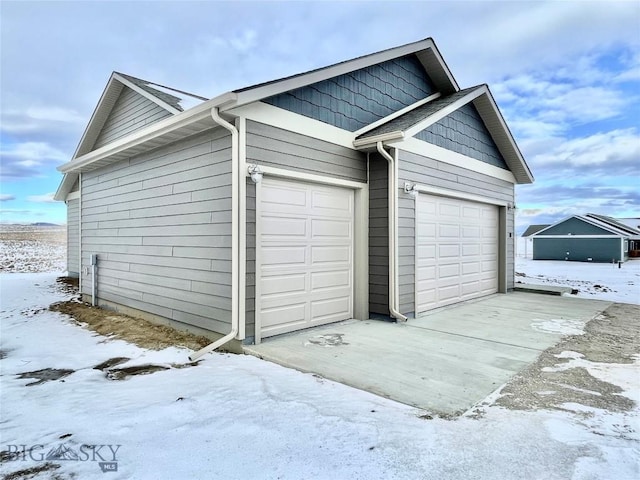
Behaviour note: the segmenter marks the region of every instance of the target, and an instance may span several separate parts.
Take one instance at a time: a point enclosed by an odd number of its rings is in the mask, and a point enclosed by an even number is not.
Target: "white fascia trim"
[[[405,136],[402,131],[395,131],[368,137],[363,139],[353,140],[353,148],[360,149],[368,147],[375,148],[378,142],[389,142],[393,141],[402,140]]]
[[[124,85],[130,88],[139,94],[150,100],[171,113],[175,115],[183,112],[168,104],[159,98],[146,91],[133,83],[115,72],[114,77],[116,79]]]
[[[247,119],[322,140],[349,148],[353,148],[354,133],[277,107],[261,102],[257,102],[240,107],[228,109],[224,113],[243,117]]]
[[[561,224],[570,219],[575,218],[598,228],[611,232],[615,237],[622,236],[609,226],[605,224],[598,222],[594,219],[593,219],[579,215],[572,215],[562,219],[551,225],[543,229],[532,235],[536,237],[547,237],[544,235],[539,235],[541,234],[549,229]],[[553,235],[550,237],[559,237],[559,235]],[[574,237],[578,237],[578,235],[568,235]],[[588,237],[597,237],[592,235]]]
[[[503,207],[507,207],[512,204],[509,202],[479,195],[470,194],[459,192],[437,187],[425,186],[426,185],[417,184],[413,187],[417,192],[433,195],[471,201]]]
[[[413,110],[425,104],[437,99],[441,97],[441,92],[436,93],[431,95],[402,109],[387,116],[354,132],[355,137],[357,137],[380,126]]]
[[[536,235],[532,238],[564,238],[562,239],[579,238],[601,239],[610,238],[624,238],[619,235]]]
[[[72,192],[67,195],[66,199],[67,201],[71,200],[75,200],[80,198],[80,192],[78,191],[74,192]]]
[[[96,128],[93,124],[95,119],[97,115],[102,109],[107,96],[111,89],[117,88],[114,84],[114,77],[115,73],[113,73],[108,82],[107,85],[103,91],[99,100],[94,110],[77,146],[71,159],[75,159],[82,146],[83,146],[90,131]]]
[[[451,114],[463,106],[480,96],[487,93],[487,88],[483,85],[472,91],[463,97],[422,120],[405,131],[405,136],[412,137],[423,130],[445,117]]]
[[[313,71],[252,88],[238,93],[238,106],[254,102],[265,98],[318,82],[393,59],[428,49],[436,51],[434,43],[430,38],[420,41],[343,62]],[[451,77],[450,72],[440,57],[438,56],[442,68]]]
[[[159,137],[172,131],[198,121],[210,118],[210,111],[214,107],[235,101],[235,94],[231,93],[227,93],[199,105],[177,115],[169,117],[106,145],[96,150],[90,152],[76,159],[59,166],[58,170],[65,173],[79,170],[88,166],[97,161]]]
[[[345,187],[355,189],[367,188],[367,183],[359,182],[331,177],[294,171],[277,167],[263,166],[257,163],[257,165],[264,175],[269,176],[310,182],[335,186]],[[247,170],[246,177],[250,176]]]
[[[387,145],[419,155],[472,171],[503,180],[515,184],[516,180],[512,172],[458,153],[443,148],[412,137],[400,141],[387,143]]]

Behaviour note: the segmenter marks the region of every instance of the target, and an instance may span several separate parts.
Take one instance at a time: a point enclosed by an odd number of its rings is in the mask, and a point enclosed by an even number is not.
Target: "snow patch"
[[[531,323],[531,327],[535,330],[543,332],[565,335],[580,335],[584,334],[585,322],[578,320],[561,319],[541,320],[535,319],[537,320]]]

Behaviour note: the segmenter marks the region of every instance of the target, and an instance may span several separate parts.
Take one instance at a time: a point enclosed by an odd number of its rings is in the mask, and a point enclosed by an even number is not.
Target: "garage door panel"
[[[259,250],[257,269],[260,273],[256,318],[260,328],[260,336],[265,337],[322,324],[351,318],[353,311],[353,249],[354,195],[351,189],[268,178],[263,180],[259,190],[257,223],[259,224],[257,243]]]
[[[351,222],[347,220],[342,221],[340,220],[314,219],[311,222],[311,235],[313,239],[344,239],[349,240],[351,236]]]
[[[342,320],[346,316],[350,316],[350,296],[346,296],[339,298],[333,298],[325,300],[315,300],[311,302],[311,314],[312,322],[316,323],[320,321],[324,323]]]
[[[333,270],[322,272],[315,272],[311,274],[311,288],[313,291],[317,291],[321,289],[341,287],[351,287],[351,273],[348,269],[337,271]]]
[[[335,216],[343,218],[346,216],[352,216],[353,204],[351,200],[351,191],[346,191],[343,193],[336,193],[335,190],[328,191],[320,190],[316,190],[311,192],[311,204],[314,211],[317,215],[331,216]]]
[[[306,265],[306,247],[304,246],[277,247],[271,246],[262,246],[261,251],[261,263],[263,267],[269,267],[271,266],[281,268],[287,266],[291,266],[295,265],[302,266]]]
[[[350,261],[351,248],[347,245],[343,246],[311,246],[311,260],[313,264],[344,263]]]
[[[416,216],[416,311],[420,313],[430,309],[452,304],[467,299],[496,292],[498,283],[498,208],[465,200],[425,195],[417,197]]]
[[[302,239],[306,238],[307,234],[307,222],[305,218],[288,218],[269,216],[263,216],[262,229],[263,241],[275,240],[279,237],[285,236],[292,237],[290,236],[298,237]]]
[[[261,291],[263,298],[276,294],[292,293],[299,292],[304,293],[307,275],[303,274],[291,274],[289,275],[275,275],[263,278]]]

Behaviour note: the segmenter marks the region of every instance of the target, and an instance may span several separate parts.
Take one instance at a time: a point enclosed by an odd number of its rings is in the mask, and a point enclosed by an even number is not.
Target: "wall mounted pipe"
[[[218,107],[211,108],[211,116],[215,123],[223,127],[231,133],[232,149],[232,235],[232,292],[231,331],[226,335],[189,356],[190,361],[196,360],[207,353],[211,352],[232,340],[236,337],[239,331],[239,239],[238,222],[239,198],[239,174],[238,170],[239,154],[239,130],[232,124],[220,117]],[[244,180],[244,171],[242,179]]]
[[[400,321],[407,321],[407,317],[399,312],[399,291],[397,283],[398,275],[397,265],[398,263],[398,249],[397,245],[398,227],[398,211],[397,207],[398,185],[397,153],[392,156],[384,149],[382,141],[377,141],[376,147],[381,156],[387,160],[388,164],[388,211],[389,259],[389,310],[392,317]]]

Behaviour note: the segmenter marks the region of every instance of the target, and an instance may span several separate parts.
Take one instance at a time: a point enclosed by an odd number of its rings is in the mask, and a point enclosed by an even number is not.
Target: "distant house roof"
[[[550,226],[550,224],[542,224],[538,225],[531,225],[527,227],[527,228],[522,235],[522,237],[527,237],[532,235],[543,229],[544,229]]]
[[[611,217],[595,214],[588,213],[584,215],[574,215],[564,218],[557,222],[551,225],[549,225],[529,235],[544,235],[546,231],[571,219],[576,219],[599,228],[607,231],[614,235],[625,237],[640,238],[640,231],[618,222]]]
[[[621,222],[611,217],[597,214],[587,213],[586,217],[595,219],[603,223],[616,228],[623,231],[627,232],[632,235],[636,235],[640,234],[640,230],[629,225]]]

